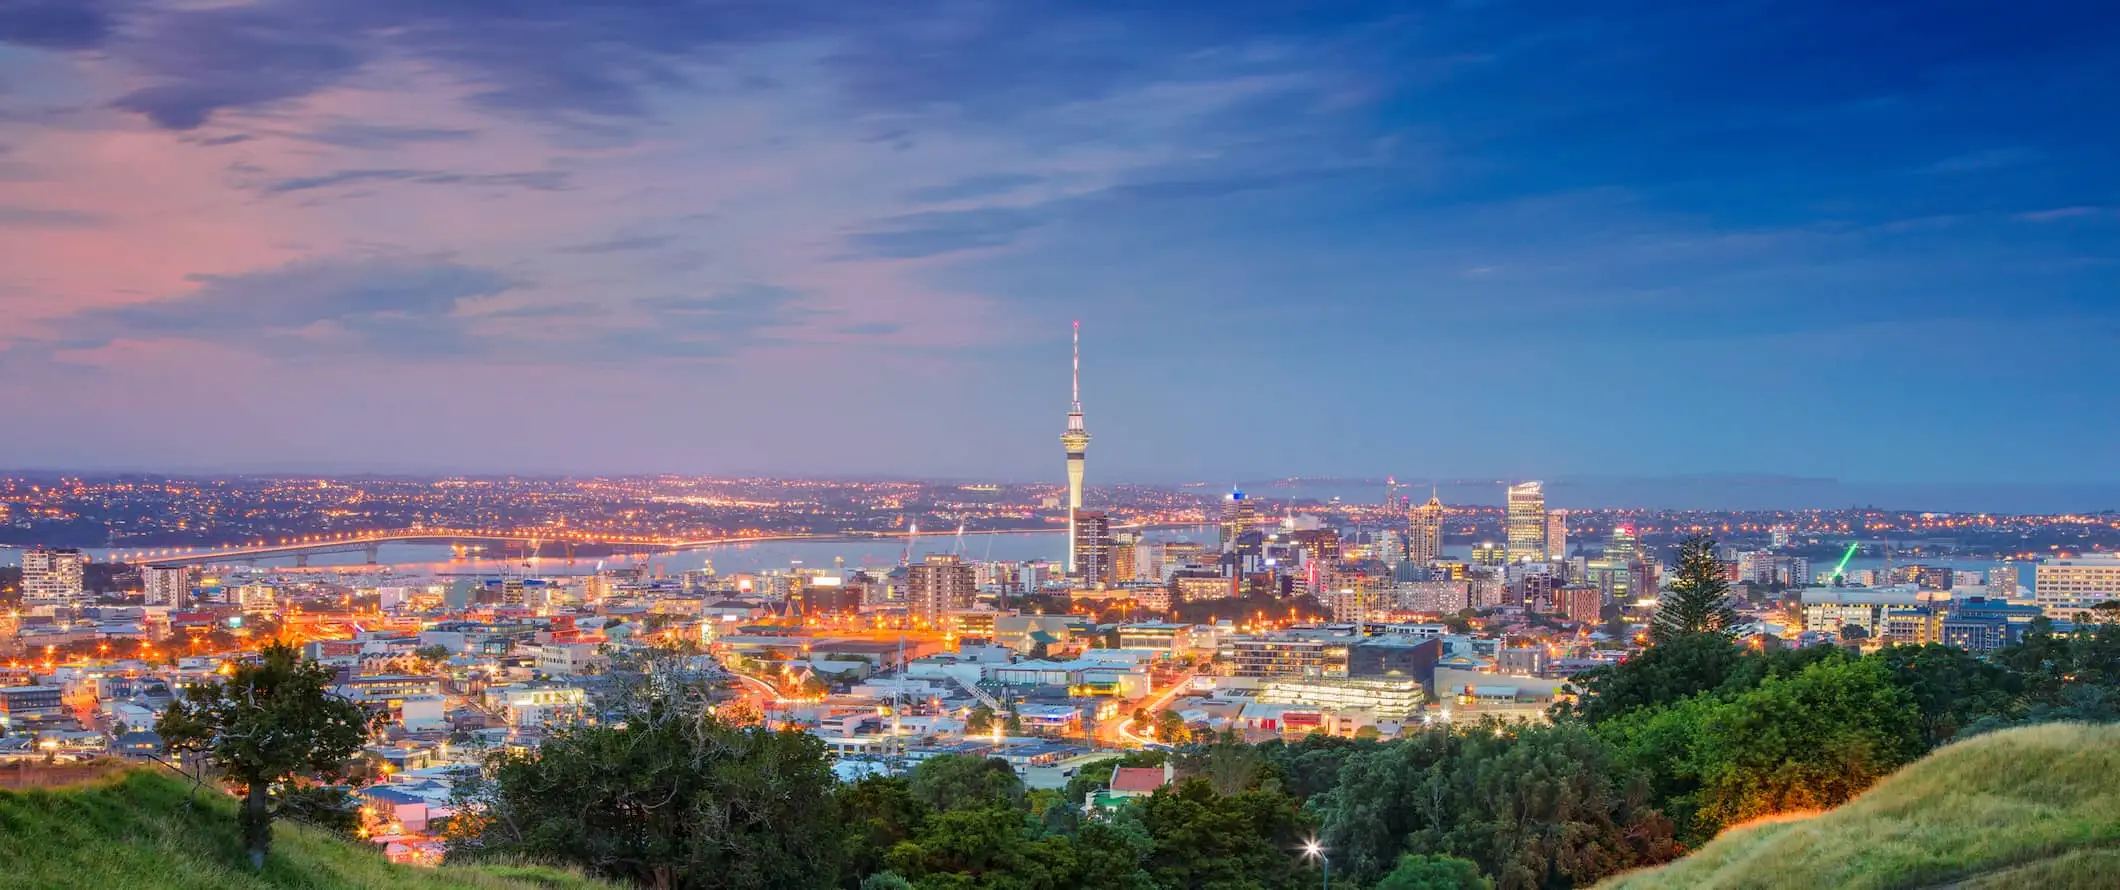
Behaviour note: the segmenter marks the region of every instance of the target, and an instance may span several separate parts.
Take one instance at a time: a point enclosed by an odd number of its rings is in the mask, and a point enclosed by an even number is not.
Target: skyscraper
[[[1076,510],[1072,514],[1075,531],[1071,561],[1082,584],[1101,586],[1106,583],[1111,563],[1112,542],[1108,515],[1103,511]]]
[[[22,559],[24,602],[34,605],[75,605],[86,599],[84,576],[89,556],[81,550],[68,548],[50,549],[39,547],[24,552]]]
[[[1221,549],[1226,553],[1234,551],[1238,538],[1257,524],[1257,509],[1242,490],[1232,489],[1225,502],[1224,517],[1221,526]]]
[[[1441,558],[1443,553],[1442,528],[1446,509],[1439,499],[1439,494],[1432,489],[1430,501],[1412,510],[1407,545],[1407,560],[1417,566],[1425,566]]]
[[[977,594],[974,567],[955,554],[927,554],[922,562],[909,564],[906,568],[907,599],[910,616],[938,626],[950,613],[971,607]]]
[[[176,607],[184,606],[189,596],[193,569],[187,566],[147,566],[141,570],[144,586],[145,604]]]
[[[1066,466],[1068,481],[1068,541],[1067,572],[1071,575],[1080,574],[1076,559],[1077,533],[1075,515],[1083,506],[1083,486],[1086,450],[1092,438],[1085,428],[1079,385],[1079,320],[1074,325],[1072,373],[1072,402],[1061,439],[1066,455]]]
[[[1568,556],[1568,543],[1567,510],[1555,510],[1548,512],[1545,532],[1546,558],[1553,562],[1565,562]]]
[[[1546,535],[1546,511],[1541,482],[1532,481],[1510,486],[1507,491],[1505,527],[1506,557],[1509,562],[1541,561],[1547,558]]]

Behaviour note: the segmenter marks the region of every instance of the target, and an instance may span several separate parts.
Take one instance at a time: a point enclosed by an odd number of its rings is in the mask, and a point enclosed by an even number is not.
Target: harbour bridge
[[[810,534],[742,535],[693,539],[613,533],[555,527],[517,530],[465,529],[423,527],[325,535],[293,536],[214,548],[153,550],[113,555],[115,560],[142,563],[156,568],[258,561],[291,556],[297,566],[307,566],[310,557],[323,554],[362,552],[369,564],[376,564],[384,544],[464,544],[468,543],[522,545],[526,555],[534,555],[545,545],[561,545],[570,559],[576,545],[643,551],[674,551],[715,544],[794,540],[818,537]]]

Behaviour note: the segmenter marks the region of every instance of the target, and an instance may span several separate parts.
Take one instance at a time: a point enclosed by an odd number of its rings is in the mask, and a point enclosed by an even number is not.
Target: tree
[[[1579,688],[1580,698],[1571,710],[1574,716],[1593,724],[1640,709],[1662,706],[1721,686],[1741,664],[1742,652],[1727,639],[1715,634],[1689,634],[1660,643],[1614,666],[1598,668],[1575,676],[1572,681]],[[1561,708],[1564,715],[1571,709]]]
[[[277,642],[264,647],[258,660],[237,665],[225,681],[194,686],[157,721],[156,728],[171,752],[200,755],[241,788],[244,800],[238,815],[252,868],[261,870],[271,843],[271,825],[275,812],[270,796],[275,785],[289,785],[304,775],[335,781],[344,776],[347,760],[360,749],[377,720],[357,704],[329,693],[333,672],[316,662],[302,659],[295,647]]]
[[[732,726],[715,719],[693,690],[650,683],[620,706],[619,721],[565,726],[548,737],[537,752],[498,752],[487,760],[485,775],[461,782],[450,842],[450,857],[555,860],[605,878],[667,890],[702,887],[737,888],[819,887],[839,884],[846,847],[834,774],[823,742],[807,733]]]
[[[1725,640],[1735,639],[1740,620],[1730,598],[1730,587],[1723,564],[1715,553],[1715,541],[1705,536],[1693,536],[1681,544],[1675,579],[1659,596],[1659,604],[1651,623],[1651,632],[1656,642],[1663,643],[1679,637],[1696,634],[1717,636]]]
[[[421,646],[413,650],[414,657],[422,661],[432,663],[438,663],[448,660],[450,653],[445,646],[438,644]]]
[[[1374,890],[1491,890],[1493,884],[1480,874],[1477,863],[1455,857],[1405,854],[1398,861],[1395,867],[1376,884]]]
[[[1024,798],[1025,788],[1007,761],[997,758],[984,758],[960,755],[943,755],[925,759],[913,768],[908,778],[910,792],[914,798],[938,813],[962,810],[1017,806]]]
[[[1139,800],[1139,817],[1154,844],[1146,869],[1160,887],[1196,890],[1258,890],[1262,888],[1308,888],[1316,881],[1294,852],[1308,833],[1309,825],[1294,799],[1274,791],[1256,790],[1229,796],[1218,795],[1203,779],[1193,778]]]
[[[1839,639],[1845,643],[1852,643],[1859,642],[1868,638],[1868,631],[1859,625],[1850,624],[1842,626],[1838,632]]]
[[[994,716],[994,711],[983,703],[974,707],[966,717],[966,733],[973,735],[986,734],[991,727]]]
[[[1182,745],[1190,741],[1190,732],[1183,717],[1176,711],[1166,709],[1155,715],[1154,726],[1156,738],[1163,743],[1173,745]]]
[[[1218,794],[1227,796],[1262,787],[1272,776],[1273,766],[1257,747],[1246,743],[1235,730],[1213,735],[1210,741],[1178,756],[1177,766],[1181,772],[1203,779]]]
[[[1706,838],[1723,826],[1771,814],[1831,807],[1846,802],[1895,769],[1925,752],[1919,712],[1911,695],[1897,685],[1881,660],[1841,659],[1816,663],[1795,676],[1769,678],[1757,688],[1716,704],[1698,720],[1698,738],[1690,759],[1703,789],[1695,836]]]

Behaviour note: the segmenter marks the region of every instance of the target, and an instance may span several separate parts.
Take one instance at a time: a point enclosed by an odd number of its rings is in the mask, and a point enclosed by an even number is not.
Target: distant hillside
[[[428,869],[388,864],[378,853],[311,829],[283,823],[276,828],[274,848],[262,873],[253,873],[245,861],[232,799],[208,789],[200,791],[196,808],[186,806],[191,786],[169,774],[138,769],[79,786],[56,790],[0,791],[0,888],[100,888],[104,890],[260,888],[436,890],[582,890],[607,886],[562,871],[540,868],[492,867]]]
[[[1734,828],[1686,858],[1661,867],[1623,875],[1600,884],[1598,890],[1660,890],[1666,888],[1961,888],[1971,890],[2036,887],[2051,890],[2120,888],[2120,759],[2120,726],[2057,724],[1999,732],[1949,746],[1899,771],[1847,805],[1816,816]]]

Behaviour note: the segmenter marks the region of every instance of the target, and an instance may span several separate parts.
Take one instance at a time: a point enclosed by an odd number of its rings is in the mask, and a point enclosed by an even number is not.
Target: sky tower
[[[1085,428],[1079,384],[1079,320],[1074,323],[1072,377],[1072,399],[1065,430],[1061,437],[1067,460],[1068,495],[1067,499],[1068,519],[1067,573],[1071,575],[1077,574],[1076,554],[1076,513],[1083,507],[1083,485],[1086,450],[1092,438]]]

